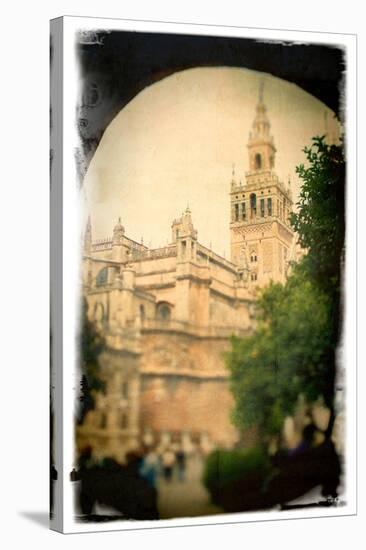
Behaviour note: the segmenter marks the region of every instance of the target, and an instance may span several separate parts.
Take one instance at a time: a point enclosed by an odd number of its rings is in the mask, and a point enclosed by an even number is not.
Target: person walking
[[[184,451],[183,448],[179,448],[176,452],[176,461],[178,469],[178,477],[179,481],[183,482],[185,480],[186,460],[186,456]]]
[[[166,481],[170,482],[172,478],[173,468],[175,464],[176,460],[176,457],[172,450],[168,448],[163,452],[162,457],[162,464],[163,468],[164,478]]]
[[[159,467],[159,459],[158,455],[154,449],[150,448],[144,456],[141,464],[140,471],[140,475],[148,482],[150,486],[156,488],[156,481],[158,473]]]

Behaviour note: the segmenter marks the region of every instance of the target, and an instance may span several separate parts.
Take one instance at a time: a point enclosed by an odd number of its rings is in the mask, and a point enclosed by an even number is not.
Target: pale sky
[[[230,257],[229,235],[230,209],[229,196],[232,167],[235,163],[236,178],[245,182],[245,172],[248,168],[247,140],[254,117],[260,82],[264,81],[264,98],[277,151],[275,169],[281,180],[286,181],[291,177],[294,200],[296,203],[299,183],[295,174],[295,166],[305,161],[303,146],[309,145],[313,136],[325,133],[325,111],[329,126],[334,125],[333,114],[324,104],[295,85],[266,74],[237,68],[196,68],[176,73],[144,89],[117,115],[106,130],[91,162],[84,181],[83,202],[84,216],[91,215],[93,239],[110,236],[119,215],[128,237],[154,247],[165,245],[171,240],[171,222],[189,205],[200,243],[213,248],[217,253]]]

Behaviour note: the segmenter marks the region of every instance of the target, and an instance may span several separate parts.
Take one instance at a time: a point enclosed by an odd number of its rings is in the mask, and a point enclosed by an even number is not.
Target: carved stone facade
[[[294,238],[288,222],[292,206],[291,193],[278,179],[273,171],[276,151],[269,129],[265,106],[260,98],[248,145],[250,171],[246,175],[246,185],[237,184],[234,175],[231,184],[231,262],[199,243],[189,208],[171,224],[171,244],[158,249],[151,249],[128,238],[119,220],[113,231],[113,237],[93,242],[91,224],[89,219],[84,238],[83,275],[83,291],[88,303],[88,314],[106,338],[106,348],[101,358],[102,371],[106,384],[106,393],[98,397],[95,410],[90,412],[77,434],[77,445],[91,444],[97,456],[112,456],[122,461],[126,452],[145,442],[161,445],[173,440],[187,446],[198,445],[205,449],[214,446],[232,446],[239,439],[230,419],[233,402],[223,355],[230,348],[230,337],[234,334],[245,337],[253,330],[253,311],[256,287],[266,285],[270,280],[285,281],[287,267],[294,245]]]

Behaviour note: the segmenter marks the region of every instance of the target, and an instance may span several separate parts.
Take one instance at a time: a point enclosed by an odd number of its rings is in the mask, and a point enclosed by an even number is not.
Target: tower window
[[[265,213],[265,203],[264,199],[260,199],[260,209],[261,217],[264,217]]]
[[[242,220],[246,220],[246,204],[244,201],[242,204]]]
[[[237,204],[235,204],[235,221],[238,221],[239,219],[239,205]]]
[[[272,216],[272,200],[273,199],[269,198],[267,200],[267,210],[268,216]]]
[[[258,170],[262,168],[262,158],[260,154],[258,152],[255,156],[255,169]]]
[[[251,279],[252,281],[256,281],[257,279],[257,275],[256,273],[252,273],[251,275]]]
[[[251,214],[252,216],[256,214],[256,194],[254,193],[253,192],[250,196],[250,200]]]

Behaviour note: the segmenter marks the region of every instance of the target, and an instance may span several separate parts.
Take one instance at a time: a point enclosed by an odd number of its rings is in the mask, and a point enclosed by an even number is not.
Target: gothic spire
[[[250,169],[251,171],[260,170],[271,170],[274,166],[275,154],[276,150],[274,144],[273,138],[270,133],[270,123],[267,114],[267,108],[263,101],[263,93],[264,83],[262,79],[259,85],[259,93],[255,116],[252,125],[252,130],[249,135],[248,145]]]

